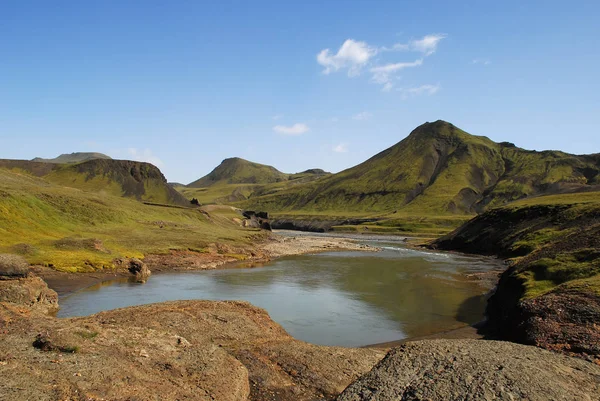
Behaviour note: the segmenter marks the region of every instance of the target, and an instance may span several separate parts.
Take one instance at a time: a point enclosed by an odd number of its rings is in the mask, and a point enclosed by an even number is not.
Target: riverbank
[[[590,400],[600,391],[600,366],[577,359],[518,344],[467,340],[432,340],[408,343],[386,354],[386,350],[317,346],[294,339],[263,310],[246,302],[218,301],[177,301],[118,309],[80,318],[56,319],[42,312],[45,303],[54,308],[53,297],[32,297],[33,304],[23,304],[17,299],[2,299],[0,305],[0,399],[15,400],[43,399],[52,400],[76,399],[97,401],[109,399],[174,400],[185,399],[235,401],[264,401],[353,400],[392,399],[394,394],[410,399],[507,399],[526,398],[532,400],[561,399]],[[26,290],[32,285],[39,287],[39,278],[30,277],[4,282]],[[427,397],[418,397],[422,391]]]
[[[154,274],[181,271],[204,270],[247,267],[255,267],[280,257],[332,251],[366,251],[377,252],[379,248],[358,243],[351,238],[302,235],[291,235],[286,235],[273,234],[268,238],[258,243],[254,249],[238,248],[220,244],[215,244],[209,247],[207,252],[173,250],[165,254],[151,254],[142,259]],[[132,275],[125,269],[107,269],[90,272],[84,272],[72,273],[55,270],[45,266],[37,265],[32,267],[33,273],[42,278],[60,297],[100,283],[117,279],[130,277]]]

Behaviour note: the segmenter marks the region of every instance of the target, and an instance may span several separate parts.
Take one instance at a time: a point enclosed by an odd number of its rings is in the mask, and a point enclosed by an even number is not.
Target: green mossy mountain
[[[288,174],[283,173],[271,166],[256,163],[240,158],[235,157],[223,160],[223,162],[207,175],[189,184],[188,187],[195,188],[207,187],[218,184],[264,184],[280,182],[284,181],[288,179]]]
[[[31,160],[31,161],[35,162],[52,163],[64,164],[62,163],[79,163],[85,161],[97,159],[111,159],[111,157],[101,153],[93,152],[75,152],[68,154],[62,154],[56,158],[48,159],[41,158],[37,157]]]
[[[449,123],[441,120],[419,126],[402,141],[354,167],[310,183],[300,185],[268,195],[250,198],[239,206],[275,212],[303,211],[320,213],[341,210],[366,213],[399,211],[416,215],[473,214],[505,203],[531,196],[589,190],[600,187],[600,155],[577,156],[557,151],[531,151],[519,148],[509,142],[497,143],[486,137],[471,135]]]
[[[212,243],[238,247],[251,247],[249,234],[261,235],[256,231],[243,229],[231,217],[232,209],[224,206],[224,212],[214,208],[209,211],[196,208],[178,207],[167,207],[163,205],[145,204],[131,198],[115,196],[108,191],[86,191],[55,183],[51,174],[41,177],[37,177],[21,168],[0,168],[0,254],[19,254],[32,264],[40,264],[67,271],[86,271],[115,268],[116,259],[133,257],[142,258],[149,254],[164,254],[176,250],[204,252]],[[143,169],[148,165],[144,163],[137,165],[122,162],[117,165]],[[79,176],[70,171],[70,176],[80,180]],[[22,167],[31,162],[25,161],[20,163]],[[91,178],[91,182],[100,183],[96,178]],[[97,165],[94,172],[100,171]],[[0,163],[6,166],[6,160]]]
[[[189,206],[189,201],[171,186],[167,182],[160,170],[152,164],[141,162],[123,160],[103,159],[93,159],[79,163],[68,163],[62,164],[37,162],[22,160],[0,160],[0,168],[33,175],[37,177],[42,177],[49,182],[63,186],[75,188],[90,192],[126,197],[153,203]]]

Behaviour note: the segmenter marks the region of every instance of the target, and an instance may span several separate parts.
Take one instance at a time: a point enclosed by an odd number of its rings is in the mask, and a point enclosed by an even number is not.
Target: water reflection
[[[60,317],[92,314],[99,311],[126,306],[180,299],[246,300],[266,309],[274,319],[296,338],[317,344],[355,346],[383,342],[448,330],[467,323],[474,323],[482,318],[484,305],[483,296],[487,290],[477,281],[467,278],[468,274],[482,272],[494,267],[491,261],[463,256],[413,250],[397,244],[384,244],[384,250],[378,253],[360,252],[339,252],[291,257],[277,260],[260,268],[217,270],[213,271],[155,275],[144,285],[121,280],[103,283],[61,299]]]

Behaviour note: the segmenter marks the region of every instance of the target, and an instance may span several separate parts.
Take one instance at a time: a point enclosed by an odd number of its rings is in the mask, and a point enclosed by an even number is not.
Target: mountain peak
[[[198,188],[211,186],[218,183],[227,184],[263,184],[284,181],[288,179],[288,175],[281,172],[272,166],[256,163],[237,157],[225,158],[216,168],[207,175],[189,184],[188,187]]]

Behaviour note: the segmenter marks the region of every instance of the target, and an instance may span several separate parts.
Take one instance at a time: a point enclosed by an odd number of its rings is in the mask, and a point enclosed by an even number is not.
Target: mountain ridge
[[[37,157],[31,160],[33,162],[56,163],[60,164],[67,163],[77,163],[97,159],[113,159],[109,156],[101,153],[95,152],[74,152],[69,154],[68,153],[62,154],[55,158],[48,159]]]
[[[445,121],[440,120],[420,125],[401,141],[377,154],[362,163],[313,183],[297,186],[274,194],[253,198],[240,204],[246,207],[257,208],[272,211],[328,211],[342,208],[346,210],[390,212],[401,208],[411,213],[452,214],[456,213],[471,214],[481,212],[485,209],[529,196],[585,190],[600,189],[600,156],[596,154],[588,155],[573,155],[558,151],[532,151],[519,148],[508,142],[497,143],[486,137],[472,135]]]
[[[103,159],[94,159],[76,163],[51,163],[21,160],[0,159],[0,168],[21,172],[42,178],[54,184],[80,189],[88,192],[105,193],[117,196],[132,198],[146,202],[189,206],[189,201],[171,186],[167,184],[166,178],[157,167],[149,163],[125,160]]]

